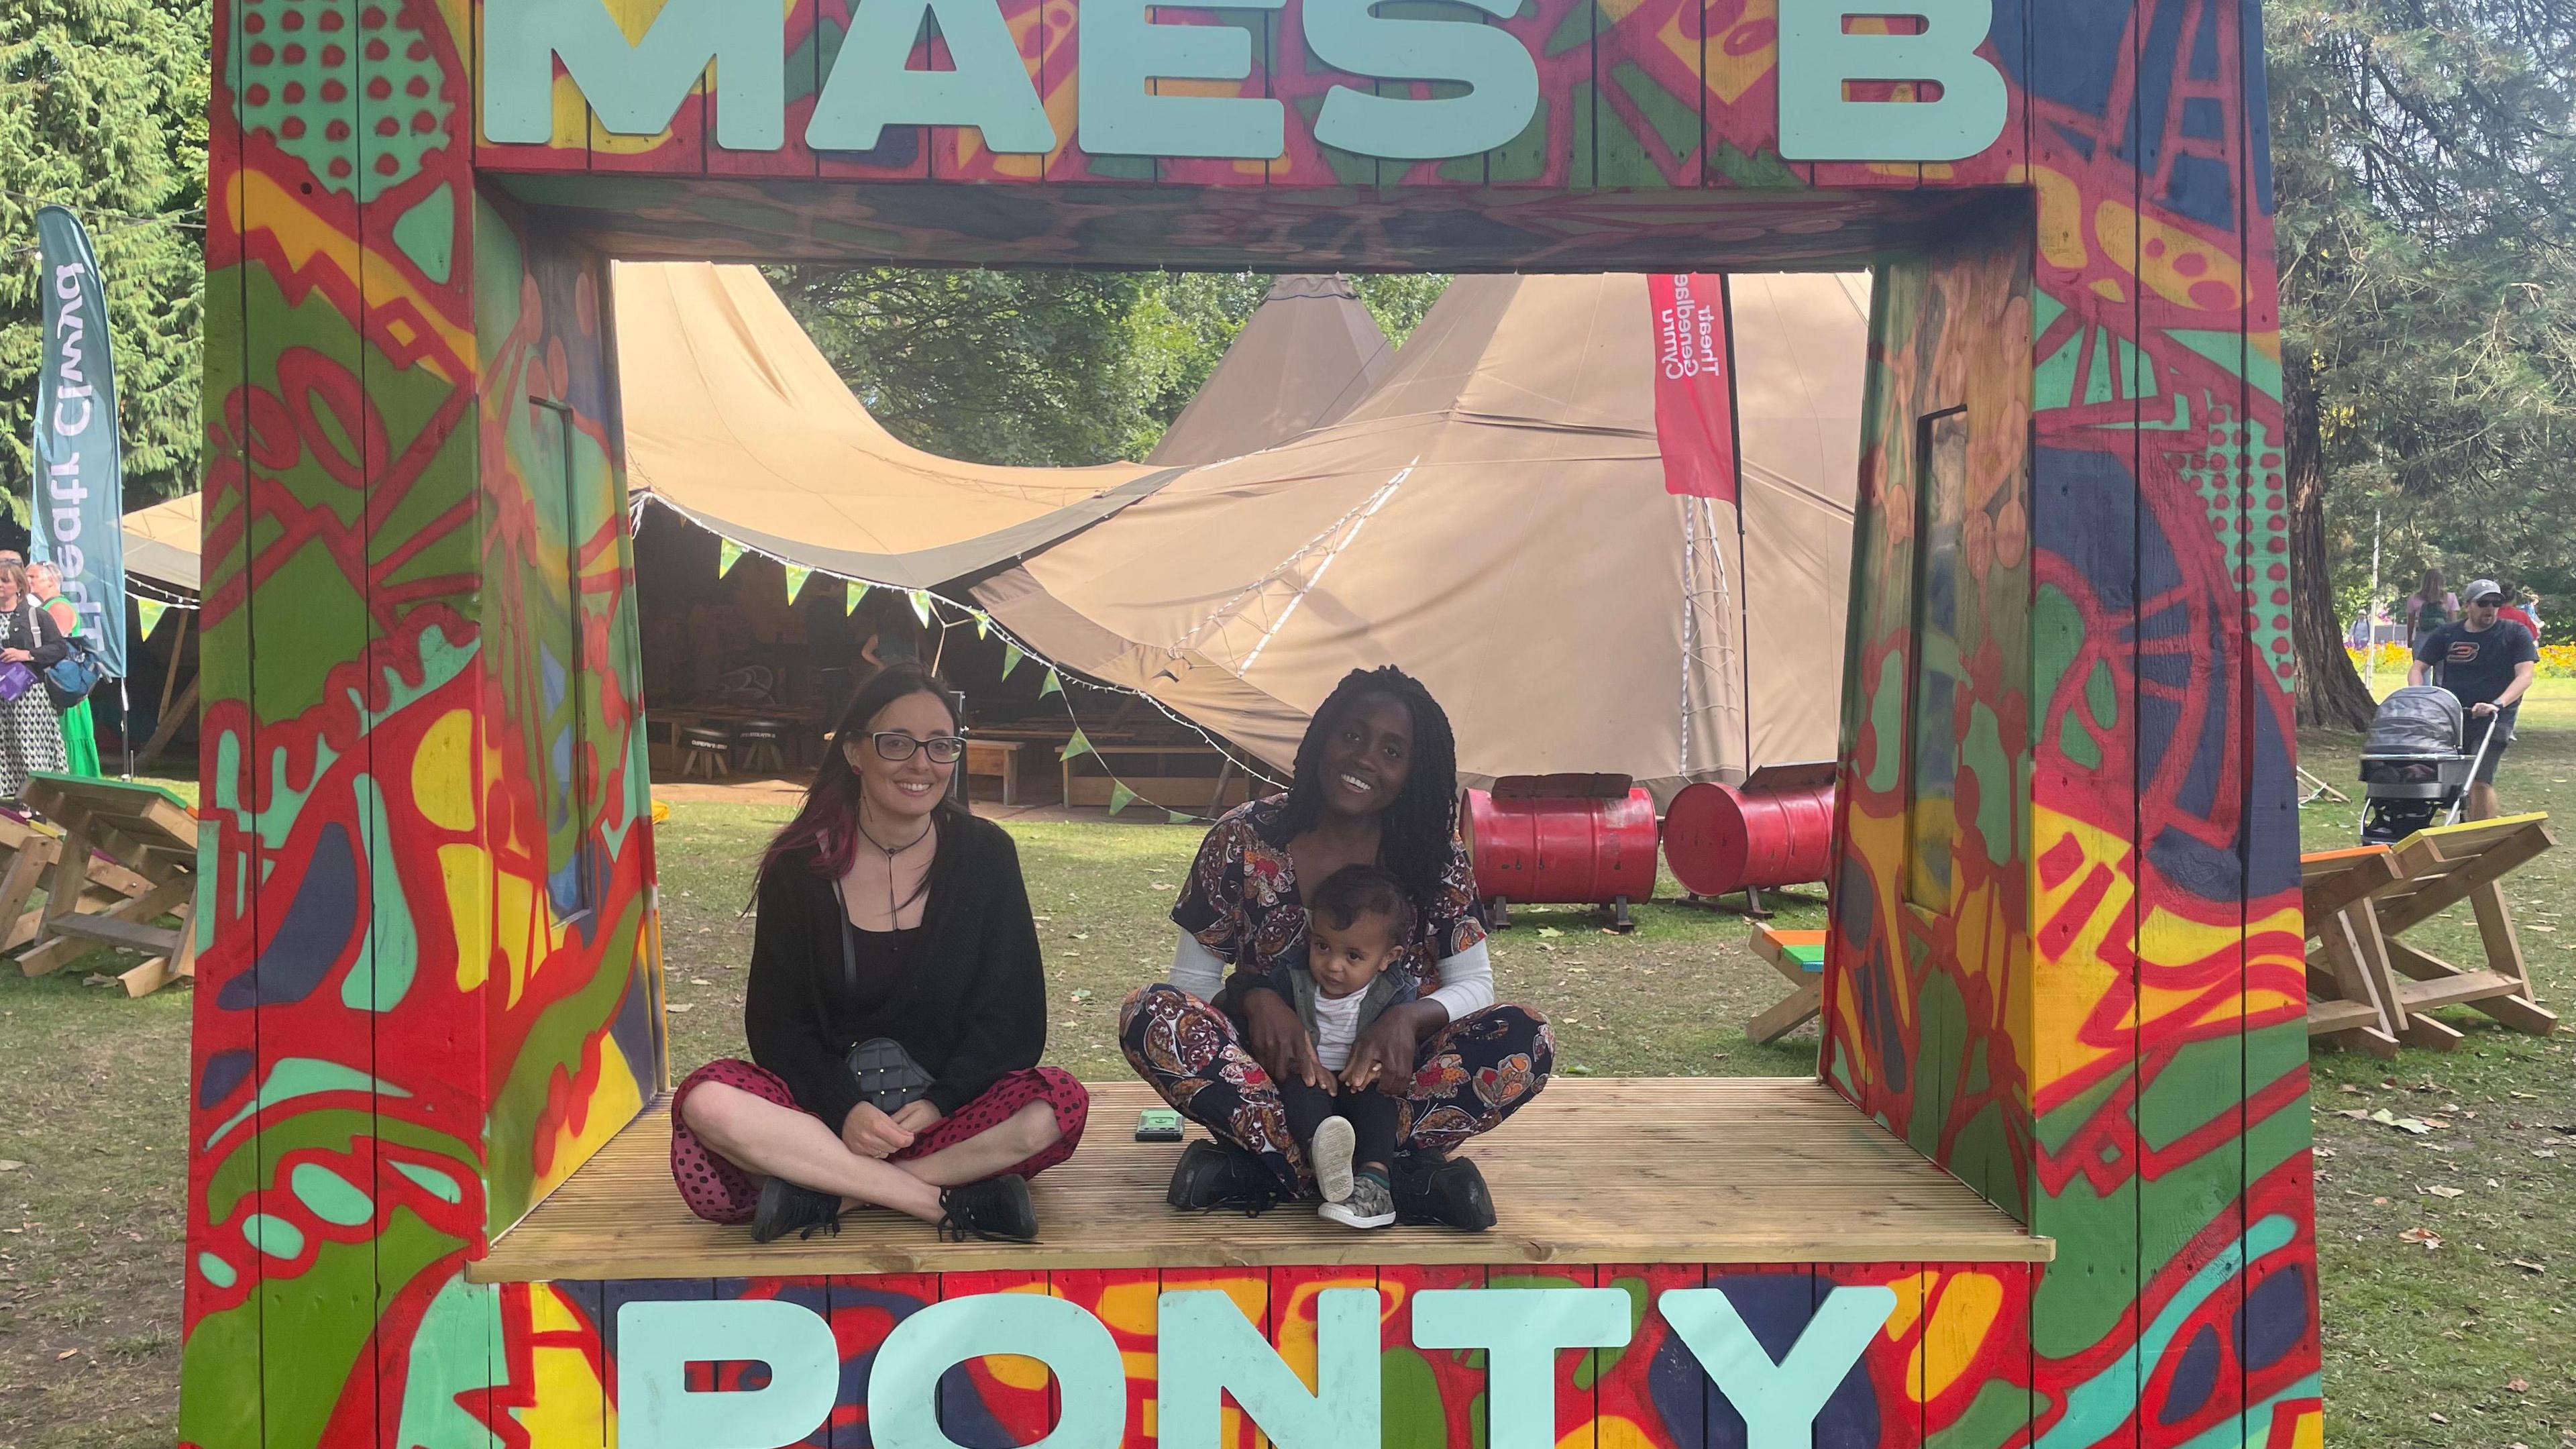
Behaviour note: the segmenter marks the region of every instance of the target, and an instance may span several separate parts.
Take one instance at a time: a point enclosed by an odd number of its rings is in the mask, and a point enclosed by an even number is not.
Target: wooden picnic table
[[[193,915],[198,818],[183,800],[154,785],[38,772],[31,777],[23,797],[30,806],[52,819],[64,831],[58,856],[44,880],[47,898],[31,942],[19,959],[23,971],[31,976],[53,971],[101,945],[143,952],[150,958],[120,976],[130,996],[140,996],[194,972],[196,937]],[[112,870],[128,871],[149,884],[143,892],[102,906],[91,884]],[[164,914],[177,917],[175,928],[154,924]]]
[[[2554,1031],[2558,1018],[2537,1003],[2500,883],[2504,877],[2555,844],[2543,812],[2425,829],[2394,844],[2303,855],[2302,880],[2309,935],[2310,1034],[2329,1036],[2380,1055],[2393,1055],[2400,1042],[2447,1051],[2463,1040],[2461,1032],[2429,1014],[2439,1006],[2466,1005],[2513,1029],[2541,1035]],[[2464,901],[2472,909],[2485,962],[2481,970],[2455,965],[2401,938],[2405,933]]]
[[[1762,927],[1755,930],[1752,943],[1756,953],[1794,986],[1790,994],[1748,1022],[1747,1033],[1758,1044],[1769,1044],[1817,1016],[1821,1008],[1821,986],[1827,932],[1820,930],[1797,930]]]

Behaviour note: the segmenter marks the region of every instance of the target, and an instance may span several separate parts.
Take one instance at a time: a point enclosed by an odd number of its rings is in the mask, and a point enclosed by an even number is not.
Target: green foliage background
[[[129,510],[199,486],[202,427],[199,405],[203,315],[202,233],[207,139],[209,0],[0,0],[0,495],[12,520],[24,521],[31,486],[32,416],[42,321],[32,218],[38,205],[56,201],[81,213],[90,230],[106,287],[118,375]]]

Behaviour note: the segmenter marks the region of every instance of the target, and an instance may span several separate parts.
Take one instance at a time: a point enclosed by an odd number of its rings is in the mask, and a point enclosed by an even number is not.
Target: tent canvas
[[[1743,537],[1735,507],[1666,492],[1653,412],[1653,341],[1646,279],[1640,275],[1467,277],[1455,282],[1402,349],[1387,380],[1343,420],[1260,454],[1192,469],[1110,520],[1027,557],[975,590],[999,622],[1043,653],[1103,681],[1139,690],[1285,770],[1309,715],[1347,670],[1395,662],[1423,679],[1456,724],[1461,773],[1482,784],[1507,773],[1620,772],[1666,796],[1688,780],[1738,776],[1753,765],[1834,755],[1868,315],[1866,278],[1818,274],[1734,277]]]
[[[1292,275],[1279,278],[1146,461],[1157,466],[1206,464],[1259,451],[1339,420],[1367,395],[1392,367],[1395,352],[1348,278],[1337,275]]]

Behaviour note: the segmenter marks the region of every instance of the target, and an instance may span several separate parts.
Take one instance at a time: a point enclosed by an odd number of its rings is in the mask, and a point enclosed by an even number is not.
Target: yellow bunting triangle
[[[159,621],[169,607],[159,601],[137,596],[136,601],[141,637],[148,638],[155,630]]]
[[[1061,695],[1063,692],[1060,677],[1054,669],[1050,668],[1045,682],[1040,689],[1039,697],[1043,698],[1051,694]]]
[[[719,539],[719,578],[726,576],[746,552],[743,546],[729,539]]]
[[[921,590],[912,590],[909,596],[912,606],[918,620],[925,627],[931,624],[932,620],[931,604],[928,594]]]
[[[854,612],[868,591],[868,584],[855,580],[848,580],[846,584],[845,607],[845,615]]]
[[[791,604],[795,602],[805,587],[813,572],[809,567],[785,564],[784,569],[787,598]]]
[[[1025,656],[1016,645],[1006,643],[1003,659],[1002,677],[1007,679],[1023,660]]]
[[[1059,751],[1059,759],[1064,762],[1093,752],[1094,747],[1082,730],[1077,726],[1073,736]]]
[[[989,616],[981,611],[970,611],[974,620],[977,637],[981,640],[989,637],[991,622]]]
[[[1111,815],[1115,816],[1136,799],[1136,794],[1122,782],[1113,780],[1108,810]]]

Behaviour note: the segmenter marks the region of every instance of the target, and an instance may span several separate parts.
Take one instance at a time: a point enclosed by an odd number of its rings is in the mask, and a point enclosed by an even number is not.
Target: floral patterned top
[[[1286,842],[1271,843],[1285,806],[1284,796],[1248,802],[1221,817],[1205,837],[1182,894],[1170,914],[1174,923],[1237,970],[1269,975],[1304,943],[1308,914],[1298,894],[1293,861]],[[1418,991],[1426,995],[1440,985],[1438,962],[1471,949],[1486,938],[1470,860],[1462,844],[1455,841],[1434,901],[1416,901],[1417,925],[1398,957],[1397,968],[1410,971]]]

